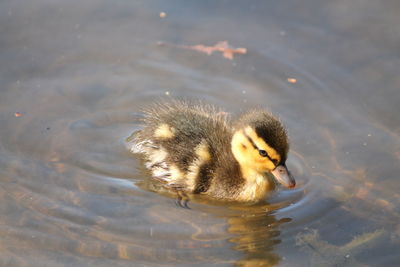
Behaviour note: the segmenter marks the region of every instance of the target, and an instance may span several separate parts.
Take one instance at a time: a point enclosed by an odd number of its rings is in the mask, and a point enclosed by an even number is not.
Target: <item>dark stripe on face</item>
[[[252,145],[254,148],[255,149],[259,151],[260,153],[260,150],[255,143],[251,138],[252,137],[248,136],[244,131],[244,135]],[[275,164],[276,160],[274,160],[267,154],[269,153],[265,151],[266,153],[266,157],[273,163],[276,168],[277,164]]]
[[[249,137],[244,131],[244,134],[245,136],[255,149],[259,150],[257,146],[251,138],[252,137]]]

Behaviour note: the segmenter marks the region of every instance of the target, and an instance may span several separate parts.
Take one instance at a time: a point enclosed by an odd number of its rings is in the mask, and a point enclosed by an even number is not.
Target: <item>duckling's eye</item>
[[[259,154],[263,157],[267,157],[268,155],[268,153],[264,150],[259,150]]]

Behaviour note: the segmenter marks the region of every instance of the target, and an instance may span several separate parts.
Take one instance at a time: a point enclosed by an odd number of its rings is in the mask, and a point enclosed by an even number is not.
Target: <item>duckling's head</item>
[[[255,110],[242,115],[237,121],[235,125],[235,131],[232,138],[231,144],[231,148],[234,156],[241,166],[242,171],[249,173],[258,173],[263,174],[267,172],[271,172],[279,183],[289,188],[295,187],[295,180],[287,169],[286,164],[287,155],[289,148],[288,137],[285,129],[279,120],[274,117],[271,113],[265,111]]]

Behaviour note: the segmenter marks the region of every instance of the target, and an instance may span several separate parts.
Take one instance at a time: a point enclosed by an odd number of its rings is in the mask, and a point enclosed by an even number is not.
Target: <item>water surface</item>
[[[186,265],[313,266],[397,266],[400,262],[400,203],[399,162],[400,158],[399,115],[400,90],[398,45],[400,41],[399,1],[370,2],[360,1],[253,1],[249,3],[241,1],[37,1],[7,0],[0,4],[0,202],[0,266],[129,266]],[[288,128],[292,145],[288,165],[297,179],[297,189],[275,191],[264,202],[254,205],[223,204],[204,199],[192,201],[189,210],[177,207],[168,193],[158,193],[140,159],[125,149],[125,138],[140,127],[140,109],[161,97],[183,97],[199,99],[215,104],[234,114],[255,106],[265,107],[279,115]],[[230,60],[217,53],[208,55],[186,48],[199,44],[211,46],[225,40],[234,47],[247,48],[247,53]]]

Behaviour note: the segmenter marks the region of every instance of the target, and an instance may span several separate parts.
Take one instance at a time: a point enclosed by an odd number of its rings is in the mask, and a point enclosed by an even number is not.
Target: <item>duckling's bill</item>
[[[271,172],[274,176],[277,181],[283,185],[288,188],[294,188],[296,184],[294,177],[291,174],[287,168],[286,165],[279,165]]]

